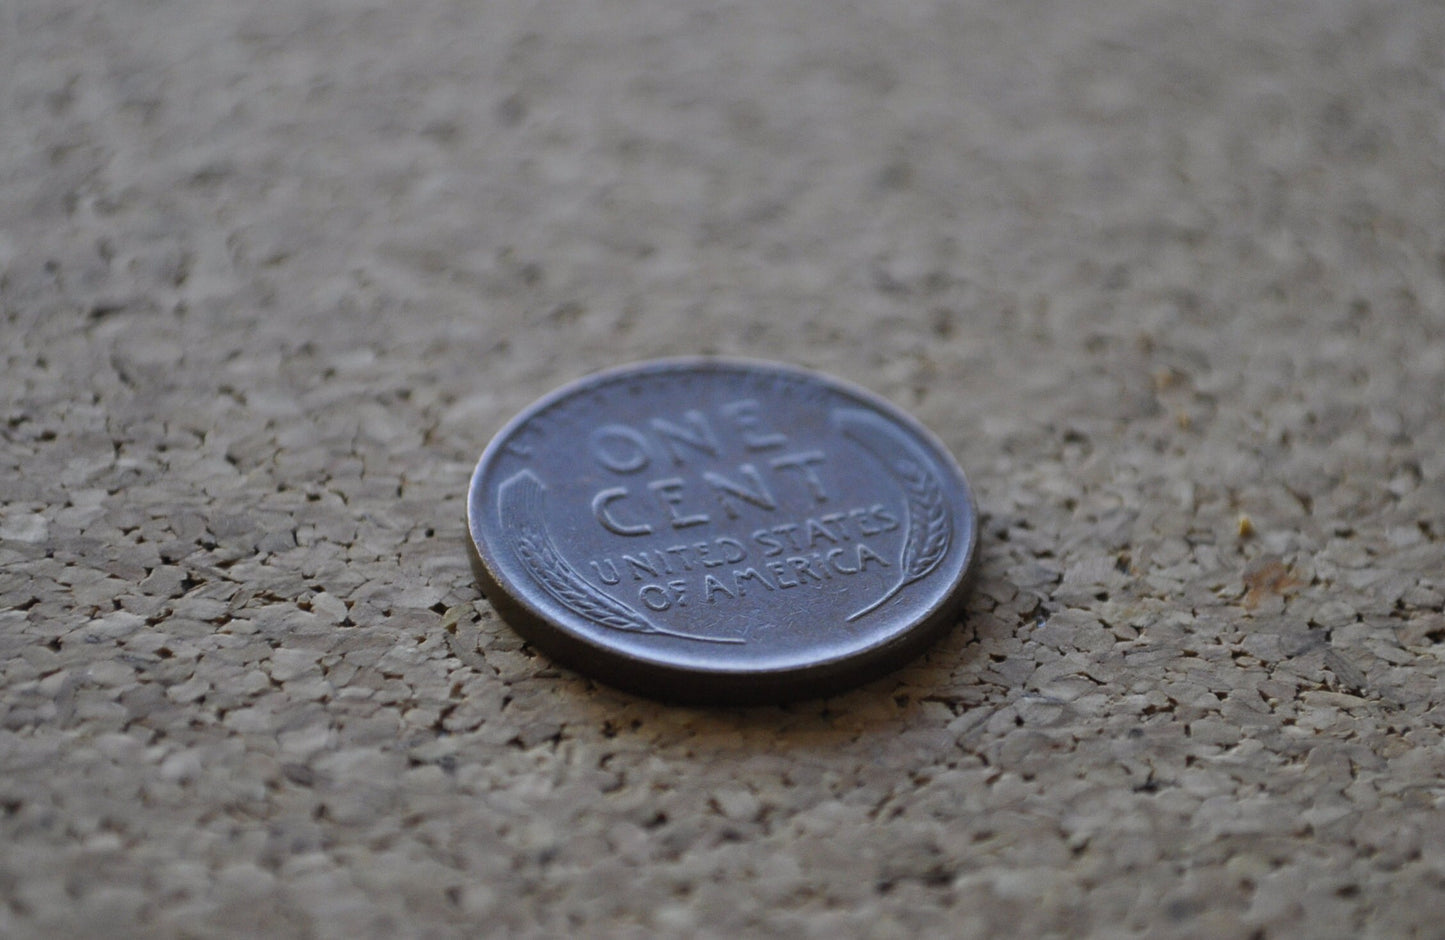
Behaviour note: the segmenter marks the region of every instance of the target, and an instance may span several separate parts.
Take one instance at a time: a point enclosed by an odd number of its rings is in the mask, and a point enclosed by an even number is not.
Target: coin
[[[486,448],[472,478],[467,509],[473,565],[486,598],[519,634],[556,661],[613,685],[661,699],[715,703],[772,702],[831,693],[881,674],[914,657],[957,620],[977,540],[977,513],[966,479],[946,448],[915,420],[871,392],[823,375],[773,363],[693,357],[636,364],[590,376],[546,396],[505,425]]]

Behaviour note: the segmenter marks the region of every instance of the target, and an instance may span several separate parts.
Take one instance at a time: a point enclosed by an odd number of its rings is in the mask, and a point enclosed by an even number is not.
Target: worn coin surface
[[[638,364],[590,376],[543,398],[502,428],[482,455],[472,480],[467,507],[473,562],[482,590],[505,619],[536,647],[566,665],[614,685],[659,698],[698,702],[768,702],[832,692],[880,674],[914,656],[956,620],[977,539],[976,508],[965,478],[944,446],[911,417],[869,392],[829,377],[775,364],[737,360],[677,359]]]

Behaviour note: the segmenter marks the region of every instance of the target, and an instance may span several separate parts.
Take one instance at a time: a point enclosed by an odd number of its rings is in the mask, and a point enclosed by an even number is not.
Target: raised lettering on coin
[[[694,359],[641,364],[587,378],[538,402],[500,431],[476,467],[467,509],[474,565],[486,595],[513,626],[546,654],[605,681],[658,697],[711,702],[773,701],[837,690],[894,667],[921,650],[956,618],[976,541],[976,514],[966,481],[947,451],[917,423],[871,393],[813,373],[765,363]]]

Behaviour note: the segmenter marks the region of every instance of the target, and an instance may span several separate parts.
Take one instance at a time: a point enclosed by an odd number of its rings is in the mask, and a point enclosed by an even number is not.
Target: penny
[[[764,362],[678,358],[639,364],[593,375],[544,397],[504,426],[483,453],[472,479],[467,509],[473,565],[486,598],[525,639],[555,660],[609,684],[663,699],[720,703],[768,702],[831,693],[882,674],[916,656],[958,618],[977,539],[977,512],[965,477],[945,447],[915,420],[873,393],[820,374]]]

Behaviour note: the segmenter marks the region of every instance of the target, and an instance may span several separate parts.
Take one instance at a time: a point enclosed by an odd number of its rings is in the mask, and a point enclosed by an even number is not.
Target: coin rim
[[[653,698],[694,703],[765,703],[811,697],[838,691],[884,675],[920,654],[958,619],[974,572],[979,534],[977,503],[966,476],[947,446],[926,426],[889,400],[850,381],[794,365],[742,357],[684,356],[642,360],[590,373],[549,392],[519,411],[493,435],[472,472],[467,501],[467,542],[472,568],[487,600],[512,629],[552,659],[588,677]],[[915,433],[956,477],[968,509],[968,533],[959,574],[936,601],[877,644],[791,666],[695,668],[615,649],[579,634],[507,585],[497,572],[496,549],[485,549],[477,509],[483,474],[504,445],[521,426],[559,402],[623,378],[689,370],[766,372],[806,380],[854,397]]]

